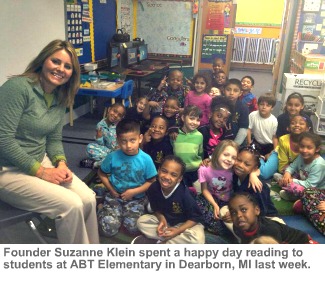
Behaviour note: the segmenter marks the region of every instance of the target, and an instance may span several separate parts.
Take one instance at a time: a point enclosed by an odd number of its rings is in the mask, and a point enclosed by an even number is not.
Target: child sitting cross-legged
[[[202,224],[202,214],[190,192],[186,187],[182,181],[182,177],[185,171],[185,164],[178,156],[169,155],[164,158],[158,171],[158,179],[150,187],[147,192],[150,214],[142,215],[137,222],[137,226],[144,236],[138,236],[132,243],[136,244],[145,243],[157,243],[157,241],[168,244],[205,244],[205,239],[204,228]]]
[[[144,206],[146,202],[145,192],[154,181],[157,173],[155,166],[150,156],[141,150],[140,146],[143,136],[140,132],[140,126],[139,122],[132,120],[124,119],[119,122],[116,130],[118,142],[120,149],[108,154],[98,170],[98,175],[108,191],[104,200],[104,204],[98,205],[98,214],[99,230],[102,235],[110,237],[118,233],[119,229],[122,225],[126,228],[129,233],[137,233],[136,221],[144,212]]]
[[[119,121],[124,117],[125,113],[125,107],[120,103],[115,103],[109,107],[107,112],[107,116],[98,123],[96,127],[96,137],[95,142],[87,144],[86,153],[88,157],[80,161],[80,166],[84,168],[98,168],[106,156],[111,152],[117,149],[118,145],[116,137],[116,127]]]
[[[277,146],[278,141],[276,136],[276,132],[278,124],[277,118],[271,113],[276,102],[275,96],[269,93],[262,95],[258,98],[258,110],[254,111],[249,114],[249,125],[247,135],[247,141],[249,145],[254,144],[256,149],[258,149],[261,155],[261,165],[260,170],[262,179],[268,179],[272,177],[274,173],[276,173],[278,166],[278,155],[275,150]]]
[[[277,181],[282,188],[280,195],[282,199],[294,201],[298,200],[294,205],[295,212],[299,213],[299,207],[301,207],[301,202],[299,199],[303,196],[304,190],[312,188],[325,189],[325,161],[320,155],[321,139],[319,135],[309,132],[305,132],[300,135],[298,143],[299,147],[299,156],[286,168],[283,177],[279,176]],[[296,178],[293,178],[294,174],[296,174]]]

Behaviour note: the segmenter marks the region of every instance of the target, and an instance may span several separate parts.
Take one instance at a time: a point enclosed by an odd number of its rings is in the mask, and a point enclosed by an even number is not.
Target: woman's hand
[[[65,162],[60,162],[58,166],[57,167],[57,168],[66,170],[66,177],[63,181],[63,183],[71,183],[73,178],[73,174],[71,170],[70,170]]]
[[[58,185],[62,183],[71,183],[72,181],[73,176],[71,171],[70,170],[67,166],[60,166],[56,168],[47,168],[41,167],[38,171],[36,175],[38,177],[44,180]]]

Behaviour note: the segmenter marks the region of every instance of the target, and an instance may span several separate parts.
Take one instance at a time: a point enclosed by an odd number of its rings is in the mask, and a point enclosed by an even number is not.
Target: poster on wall
[[[158,54],[167,54],[185,56],[192,56],[192,47],[194,23],[192,15],[192,2],[176,1],[149,1],[147,2],[142,2],[142,5],[138,5],[137,12],[137,36],[143,39],[148,45],[148,52]]]
[[[206,22],[206,29],[209,30],[214,31],[218,31],[218,34],[222,34],[224,33],[224,29],[230,28],[231,25],[230,20],[231,7],[232,8],[231,2],[217,2],[209,1],[208,6],[208,12]]]
[[[222,58],[226,63],[227,42],[227,35],[212,35],[206,34],[208,35],[203,35],[202,41],[201,58],[201,63],[212,63],[213,59],[216,58]]]

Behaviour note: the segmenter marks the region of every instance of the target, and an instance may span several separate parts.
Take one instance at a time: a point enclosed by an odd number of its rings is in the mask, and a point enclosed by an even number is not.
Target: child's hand
[[[282,186],[288,186],[293,180],[291,174],[289,172],[285,172],[284,176],[283,177],[279,182],[279,185]]]
[[[223,222],[232,223],[232,219],[231,218],[230,213],[228,210],[225,215],[221,218],[223,221]]]
[[[249,176],[249,182],[248,186],[252,188],[254,192],[261,192],[263,187],[263,184],[259,179],[255,173],[251,173]]]
[[[101,127],[99,130],[98,128],[96,135],[96,139],[98,139],[102,137],[103,135]]]
[[[160,222],[157,228],[157,234],[158,236],[162,236],[167,228],[168,228],[167,222],[164,220],[160,221]]]
[[[169,77],[165,76],[164,77],[161,81],[158,87],[157,88],[159,91],[163,89],[163,88],[168,86],[167,80],[168,78]]]
[[[146,131],[143,137],[143,140],[144,144],[148,143],[150,142],[152,137],[151,138],[151,134],[152,132],[150,128],[147,132]]]
[[[173,132],[169,134],[170,139],[174,141],[175,141],[178,135],[178,132]]]
[[[229,131],[231,131],[231,123],[227,124],[225,121],[224,125],[225,129]]]
[[[120,198],[120,194],[116,191],[115,190],[111,190],[110,193],[110,195],[114,197],[115,198]]]
[[[219,206],[214,206],[214,217],[217,221],[218,220],[220,219],[219,214],[220,214],[220,210]]]
[[[207,158],[203,160],[202,161],[200,165],[201,166],[208,167],[210,163],[211,160],[208,158]]]
[[[325,212],[325,201],[320,201],[320,203],[316,206],[316,210],[317,209],[322,212]]]
[[[159,236],[170,239],[173,238],[179,234],[179,229],[174,227],[165,227],[164,232]]]
[[[130,200],[132,199],[134,195],[132,191],[132,189],[128,189],[120,195],[122,200],[125,201]]]
[[[154,101],[150,101],[149,104],[149,105],[151,109],[155,109],[159,108],[159,103]]]

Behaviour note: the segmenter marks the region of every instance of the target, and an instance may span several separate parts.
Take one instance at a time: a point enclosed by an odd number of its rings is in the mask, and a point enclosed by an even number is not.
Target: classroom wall
[[[28,64],[40,51],[46,44],[55,39],[66,39],[65,8],[64,0],[15,0],[13,1],[1,1],[0,16],[0,60],[1,64],[0,71],[0,86],[6,81],[8,76],[13,75],[20,74],[24,71]]]
[[[281,30],[282,19],[284,10],[285,0],[260,1],[252,0],[237,0],[236,27],[236,31],[235,36],[238,37],[268,38],[279,38]]]

